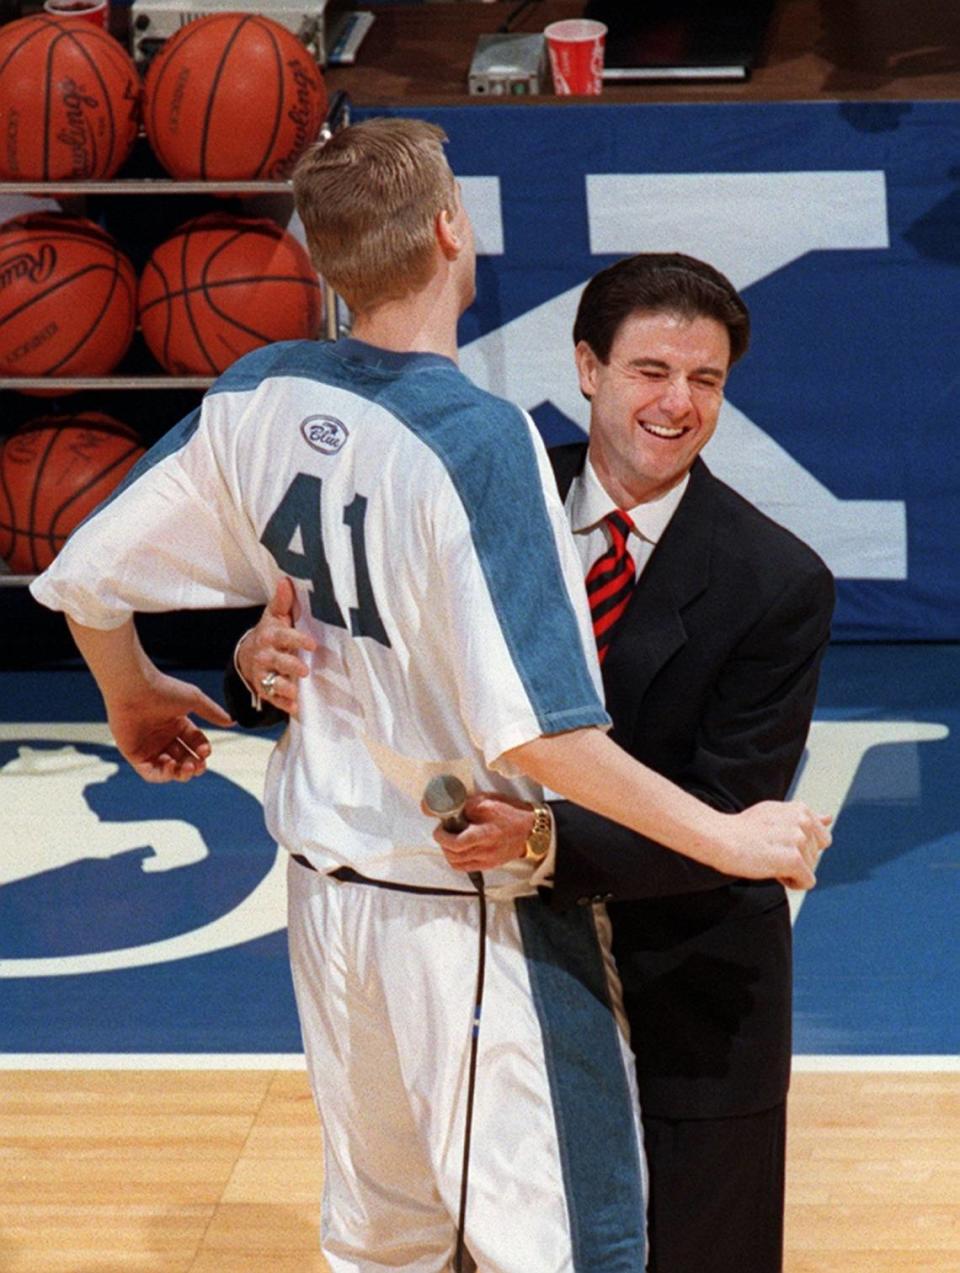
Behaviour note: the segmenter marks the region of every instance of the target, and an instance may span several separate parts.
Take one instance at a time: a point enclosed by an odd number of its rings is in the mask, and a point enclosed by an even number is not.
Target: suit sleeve
[[[792,580],[721,666],[701,717],[694,748],[682,771],[670,775],[681,787],[717,809],[733,813],[765,799],[784,799],[801,758],[813,712],[821,662],[828,642],[835,588],[829,572],[822,566],[815,572]],[[584,897],[606,900],[628,900],[706,891],[729,882],[729,878],[567,801],[552,803],[558,838],[552,905],[561,909]]]

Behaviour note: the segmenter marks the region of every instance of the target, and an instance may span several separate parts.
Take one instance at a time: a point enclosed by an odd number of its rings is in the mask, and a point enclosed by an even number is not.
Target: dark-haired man
[[[734,810],[786,793],[805,744],[835,592],[829,571],[811,550],[716,479],[697,456],[716,428],[727,372],[749,345],[749,315],[729,281],[703,263],[678,255],[643,255],[620,262],[596,276],[583,293],[574,331],[580,385],[591,404],[590,444],[555,448],[550,456],[586,571],[611,547],[603,517],[616,509],[629,513],[627,601],[616,593],[617,578],[589,587],[598,635],[606,703],[614,721],[613,738],[638,758],[719,809]],[[786,1098],[791,1056],[790,925],[787,901],[780,884],[729,880],[564,800],[549,803],[556,845],[551,903],[556,907],[607,899],[636,1059],[650,1178],[650,1273],[780,1273],[782,1258]],[[438,834],[452,863],[473,871],[517,855],[534,826],[534,811],[482,794],[467,805],[475,825],[457,839]]]
[[[816,554],[712,476],[698,454],[715,431],[729,367],[747,350],[750,324],[746,306],[727,280],[708,265],[680,254],[646,254],[624,260],[595,276],[584,292],[573,333],[581,389],[591,402],[590,444],[555,448],[550,455],[587,579],[614,738],[632,754],[719,809],[731,811],[786,793],[804,746],[833,607],[833,580]],[[785,1106],[790,1063],[790,927],[787,901],[779,883],[733,881],[564,800],[541,807],[480,793],[467,803],[473,825],[459,837],[437,834],[451,864],[461,870],[485,870],[522,856],[555,839],[543,872],[553,870],[552,905],[558,908],[607,901],[636,1057],[650,1176],[650,1273],[778,1273],[782,1260]],[[268,668],[285,668],[275,685],[278,706],[295,701],[297,640],[280,605],[239,656],[252,683]]]

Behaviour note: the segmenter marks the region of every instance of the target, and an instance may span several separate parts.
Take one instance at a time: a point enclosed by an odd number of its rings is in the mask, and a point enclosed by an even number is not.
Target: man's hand
[[[111,629],[102,630],[86,626],[67,615],[68,626],[102,693],[110,728],[119,750],[141,777],[150,782],[187,781],[204,772],[211,747],[203,732],[189,719],[192,711],[214,724],[227,727],[234,723],[227,712],[196,687],[161,673],[141,647],[132,618]]]
[[[203,773],[212,749],[207,737],[189,717],[191,712],[218,726],[228,727],[233,723],[228,713],[198,688],[186,682],[156,672],[133,696],[106,700],[108,722],[118,749],[140,776],[148,782],[188,781]]]
[[[468,797],[463,811],[470,824],[462,833],[453,834],[438,826],[433,835],[452,868],[465,872],[482,871],[499,867],[509,861],[523,857],[527,840],[533,825],[533,808],[529,803],[493,792],[479,792]]]
[[[298,715],[298,684],[300,679],[309,675],[309,668],[300,656],[302,652],[314,652],[317,648],[316,640],[295,628],[296,598],[292,582],[286,577],[279,581],[275,593],[255,627],[241,640],[236,656],[240,673],[248,684],[259,696],[296,719]]]
[[[757,879],[776,878],[788,888],[809,889],[815,886],[815,870],[821,854],[832,843],[829,826],[832,819],[827,815],[815,815],[802,801],[783,802],[765,801],[734,815],[727,815],[729,833],[724,861],[717,864],[719,869],[730,875]]]
[[[723,815],[725,827],[724,873],[741,878],[778,879],[787,887],[809,889],[815,885],[815,870],[821,854],[830,844],[829,816],[815,815],[800,801],[786,803],[769,801],[760,803],[736,815]],[[452,867],[463,872],[488,870],[523,856],[533,822],[532,805],[497,793],[485,792],[469,796],[463,810],[471,825],[457,836],[438,827],[432,835]]]

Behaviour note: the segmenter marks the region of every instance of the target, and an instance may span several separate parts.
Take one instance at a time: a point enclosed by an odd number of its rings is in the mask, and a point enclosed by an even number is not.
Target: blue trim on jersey
[[[635,1129],[632,1097],[625,1073],[617,1023],[610,1005],[605,968],[592,909],[580,908],[560,913],[552,911],[538,898],[521,898],[515,903],[535,1008],[539,1018],[556,1125],[570,1224],[574,1273],[633,1273],[646,1267],[646,1232],[641,1151]]]
[[[256,389],[265,380],[275,376],[301,377],[324,383],[334,383],[349,389],[354,387],[351,381],[344,382],[338,377],[331,379],[331,366],[328,359],[331,354],[339,355],[375,372],[383,372],[392,375],[405,371],[438,368],[456,371],[456,363],[442,355],[422,352],[406,353],[386,350],[352,338],[342,338],[335,343],[299,340],[274,343],[257,349],[242,357],[223,373],[207,391],[207,396],[225,392],[242,392]]]
[[[474,386],[446,356],[429,353],[401,353],[379,349],[351,338],[332,343],[284,342],[255,351],[236,362],[208,392],[246,391],[275,376],[303,377],[343,389],[378,404],[434,452],[443,463],[468,518],[473,541],[505,642],[543,734],[610,723],[582,655],[579,629],[563,575],[546,508],[536,456],[526,422],[518,408]]]
[[[73,533],[107,507],[144,474],[157,464],[184,447],[199,427],[201,412],[199,406],[184,417],[155,443],[136,463],[105,499],[75,527]]]

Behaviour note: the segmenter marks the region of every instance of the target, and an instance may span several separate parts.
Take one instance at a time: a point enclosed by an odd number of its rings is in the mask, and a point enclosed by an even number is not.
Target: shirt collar
[[[574,532],[582,532],[592,528],[617,507],[601,484],[588,455],[583,471],[574,481],[571,487],[569,506],[570,523]],[[638,504],[627,510],[639,535],[650,543],[658,543],[681,501],[689,483],[689,472],[679,483],[657,499]]]

